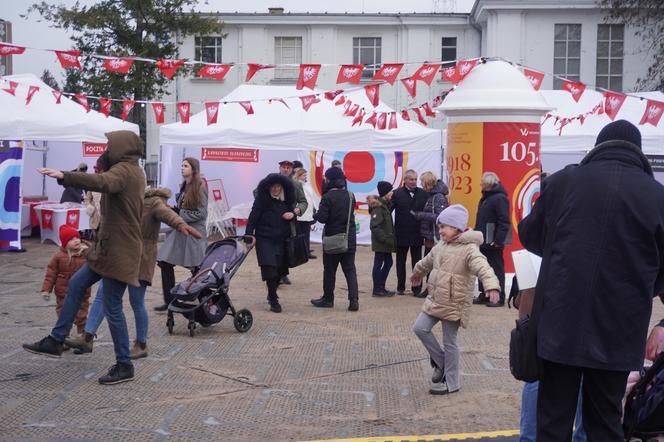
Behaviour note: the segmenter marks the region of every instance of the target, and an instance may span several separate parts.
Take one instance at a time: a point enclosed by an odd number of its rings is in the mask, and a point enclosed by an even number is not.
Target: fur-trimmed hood
[[[367,203],[370,209],[374,209],[378,208],[382,206],[387,206],[387,202],[382,198],[378,196],[374,195],[369,195],[367,198]]]
[[[467,230],[464,232],[451,242],[458,242],[464,244],[475,244],[479,246],[483,244],[484,240],[483,233],[478,231],[472,230]]]
[[[145,198],[158,197],[165,199],[169,199],[172,195],[172,193],[170,189],[156,187],[158,188],[156,188],[149,187],[145,189]]]
[[[278,183],[283,187],[284,193],[284,200],[289,206],[295,204],[295,191],[293,182],[290,178],[277,173],[271,173],[258,183],[256,198],[261,200],[264,202],[269,202],[271,198],[270,191],[270,187],[274,184]]]

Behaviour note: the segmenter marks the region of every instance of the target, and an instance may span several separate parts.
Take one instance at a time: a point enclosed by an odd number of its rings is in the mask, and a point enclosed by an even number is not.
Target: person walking
[[[308,204],[302,184],[299,180],[293,180],[293,184],[295,200],[296,205],[292,212],[298,217],[305,213],[308,207]],[[279,163],[279,173],[284,176],[292,178],[294,166],[294,163],[289,160],[284,160]],[[279,281],[280,284],[290,285],[291,282],[286,273]]]
[[[369,207],[371,238],[371,246],[374,253],[374,258],[372,275],[373,285],[372,296],[379,297],[391,297],[395,292],[386,290],[386,282],[393,263],[392,256],[396,248],[394,234],[394,228],[392,216],[389,206],[393,193],[393,188],[392,184],[386,181],[381,181],[377,184],[378,196],[371,195],[366,199]]]

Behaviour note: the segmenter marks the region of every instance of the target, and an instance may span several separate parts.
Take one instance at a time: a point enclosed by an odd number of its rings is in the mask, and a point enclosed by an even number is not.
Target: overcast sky
[[[469,12],[475,0],[335,0],[329,3],[309,0],[200,0],[198,10],[205,12],[257,12],[266,13],[269,7],[283,7],[286,12],[299,12],[366,13],[459,12]],[[63,30],[50,27],[48,23],[40,20],[39,14],[32,14],[26,19],[19,17],[37,0],[1,0],[0,18],[12,22],[14,43],[32,47],[52,49],[70,49],[72,44],[67,33]],[[24,54],[13,57],[14,74],[33,73],[40,76],[44,69],[49,69],[59,81],[63,78],[64,72],[53,53],[49,52],[27,50]],[[49,3],[69,5],[75,4],[77,0],[49,0]],[[96,0],[79,0],[80,5],[89,5],[99,2]],[[325,59],[319,62],[326,63]]]

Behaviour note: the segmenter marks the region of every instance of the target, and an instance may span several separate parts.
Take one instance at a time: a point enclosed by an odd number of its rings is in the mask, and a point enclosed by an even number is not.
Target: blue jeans
[[[537,418],[537,406],[539,382],[533,382],[531,383],[525,383],[522,394],[520,428],[520,442],[536,442]],[[586,442],[587,438],[583,428],[582,415],[582,394],[580,390],[578,400],[575,421],[575,429],[572,440],[574,442]]]
[[[129,298],[132,309],[134,313],[136,332],[136,340],[143,343],[147,342],[148,326],[148,314],[145,305],[144,300],[147,287],[147,283],[142,280],[139,287],[128,286]],[[96,295],[89,312],[85,328],[85,332],[94,336],[104,319],[103,302],[104,298],[103,293],[103,282],[99,284]]]
[[[393,262],[392,255],[391,253],[375,252],[374,259],[372,275],[373,282],[373,286],[374,290],[381,289],[385,289],[385,284],[392,266]]]
[[[91,270],[87,262],[69,280],[68,290],[57,322],[50,335],[59,342],[63,342],[69,334],[77,312],[79,309],[87,289],[102,279],[104,298],[103,302],[104,314],[107,319],[113,342],[117,362],[131,365],[128,332],[122,308],[122,296],[128,284],[111,278],[105,278]]]

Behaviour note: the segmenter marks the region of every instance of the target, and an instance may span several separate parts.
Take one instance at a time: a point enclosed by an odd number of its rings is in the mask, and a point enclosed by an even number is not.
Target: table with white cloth
[[[221,221],[232,221],[234,227],[236,232],[235,234],[239,236],[244,235],[249,215],[250,215],[253,204],[253,202],[245,202],[236,205],[232,207],[222,216]]]
[[[61,226],[67,224],[80,231],[89,229],[89,218],[82,204],[70,203],[49,203],[39,205],[34,208],[39,221],[42,244],[46,239],[51,240],[55,245],[60,245],[59,232]]]

